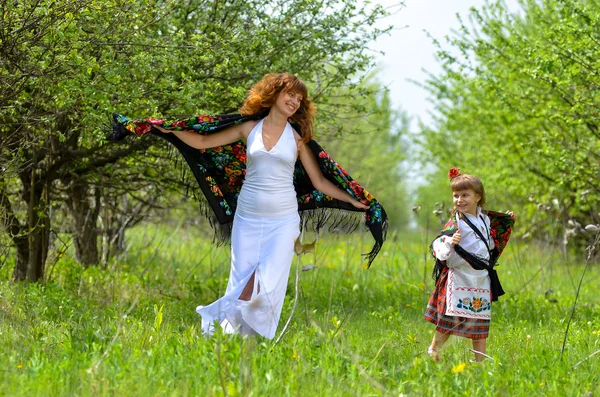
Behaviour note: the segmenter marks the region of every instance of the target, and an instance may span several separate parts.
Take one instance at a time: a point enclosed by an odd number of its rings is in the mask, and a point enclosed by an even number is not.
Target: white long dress
[[[262,134],[263,119],[252,130],[247,139],[247,151],[246,176],[240,194],[233,224],[231,247],[231,268],[227,288],[224,296],[208,306],[198,306],[196,310],[202,317],[202,330],[207,337],[213,334],[217,320],[226,333],[238,333],[248,335],[258,334],[270,339],[274,338],[279,320],[286,291],[293,254],[294,240],[299,236],[299,219],[297,200],[293,184],[293,175],[297,152],[297,145],[291,125],[288,123],[276,144],[270,151],[265,149]],[[238,299],[253,274],[255,274],[252,297],[249,301]]]

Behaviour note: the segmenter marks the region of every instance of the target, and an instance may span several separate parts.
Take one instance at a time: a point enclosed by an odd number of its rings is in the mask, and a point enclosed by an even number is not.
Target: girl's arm
[[[460,242],[461,238],[461,233],[459,229],[451,236],[441,235],[433,241],[432,245],[434,256],[438,259],[442,261],[446,261],[455,253],[454,246]]]
[[[434,256],[441,261],[447,261],[454,252],[452,244],[451,245],[452,237],[443,235],[435,239],[432,244],[433,252]]]
[[[174,131],[169,130],[156,126],[153,127],[164,133],[171,133],[188,145],[197,149],[206,149],[229,144],[241,140],[245,140],[254,126],[256,125],[257,121],[246,121],[246,122],[232,126],[224,130],[208,135],[201,135],[192,130]]]
[[[316,159],[313,153],[304,142],[298,140],[299,157],[309,177],[311,182],[316,189],[328,196],[341,201],[347,202],[360,209],[369,209],[369,206],[362,203],[356,200],[346,192],[336,186],[323,176]]]

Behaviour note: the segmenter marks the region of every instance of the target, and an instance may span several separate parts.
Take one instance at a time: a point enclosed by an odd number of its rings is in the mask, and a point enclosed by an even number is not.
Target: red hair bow
[[[460,175],[460,171],[459,168],[453,167],[449,169],[448,174],[449,179],[451,180],[456,177]]]

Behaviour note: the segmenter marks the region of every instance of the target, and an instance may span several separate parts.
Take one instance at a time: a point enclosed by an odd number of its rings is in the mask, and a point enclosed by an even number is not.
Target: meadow
[[[312,268],[300,273],[297,306],[290,324],[280,342],[218,333],[210,339],[202,337],[196,306],[216,300],[225,288],[229,263],[228,246],[216,247],[192,227],[171,227],[144,225],[129,232],[127,253],[105,267],[83,268],[67,255],[48,262],[46,283],[10,284],[10,263],[0,270],[0,396],[262,396],[523,396],[591,396],[600,393],[600,339],[600,265],[592,263],[586,270],[573,316],[573,305],[585,262],[583,254],[566,256],[544,245],[512,240],[497,268],[506,293],[493,307],[493,319],[487,351],[491,358],[480,364],[473,363],[470,340],[451,338],[441,355],[442,362],[434,363],[426,352],[435,328],[422,318],[426,302],[433,287],[431,272],[433,263],[426,248],[433,234],[413,233],[391,234],[370,270],[361,261],[360,253],[368,251],[372,242],[368,234],[329,236],[319,239],[315,252],[302,255],[292,266],[287,296],[277,337],[294,307],[296,266]],[[572,317],[565,344],[565,330]]]

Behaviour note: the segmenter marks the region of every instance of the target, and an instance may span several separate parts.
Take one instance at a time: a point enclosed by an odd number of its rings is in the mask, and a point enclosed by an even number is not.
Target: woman
[[[219,321],[225,332],[238,332],[242,334],[258,334],[271,339],[275,335],[285,295],[293,254],[294,241],[298,237],[300,220],[293,176],[296,157],[300,159],[314,187],[326,195],[365,210],[370,207],[356,200],[324,177],[312,152],[306,144],[312,137],[313,118],[316,110],[307,94],[307,89],[303,82],[291,74],[284,73],[267,75],[252,88],[240,111],[242,115],[256,114],[268,110],[266,117],[260,120],[250,120],[210,135],[199,135],[194,130],[172,131],[157,127],[161,132],[171,133],[188,145],[197,149],[207,149],[245,140],[247,149],[246,176],[239,196],[232,229],[231,259],[231,270],[225,296],[207,306],[198,306],[197,311],[202,317],[202,328],[207,335],[214,331],[214,322]],[[289,119],[296,121],[302,127],[303,137],[288,123]]]
[[[294,240],[299,236],[300,212],[313,222],[314,228],[322,228],[329,220],[335,226],[353,230],[358,221],[350,214],[367,210],[365,214],[366,224],[375,239],[375,246],[367,255],[369,266],[381,248],[387,228],[387,217],[383,208],[372,195],[365,190],[312,139],[313,121],[316,110],[307,94],[307,87],[296,76],[286,73],[267,75],[252,87],[238,115],[199,116],[170,123],[155,119],[131,120],[119,114],[113,115],[110,140],[117,141],[130,134],[158,134],[176,147],[187,162],[219,225],[233,224],[231,232],[231,269],[227,288],[224,296],[208,306],[198,306],[197,311],[202,317],[202,330],[208,336],[214,332],[214,323],[218,321],[226,333],[258,334],[270,339],[274,337],[281,312],[293,255]]]

